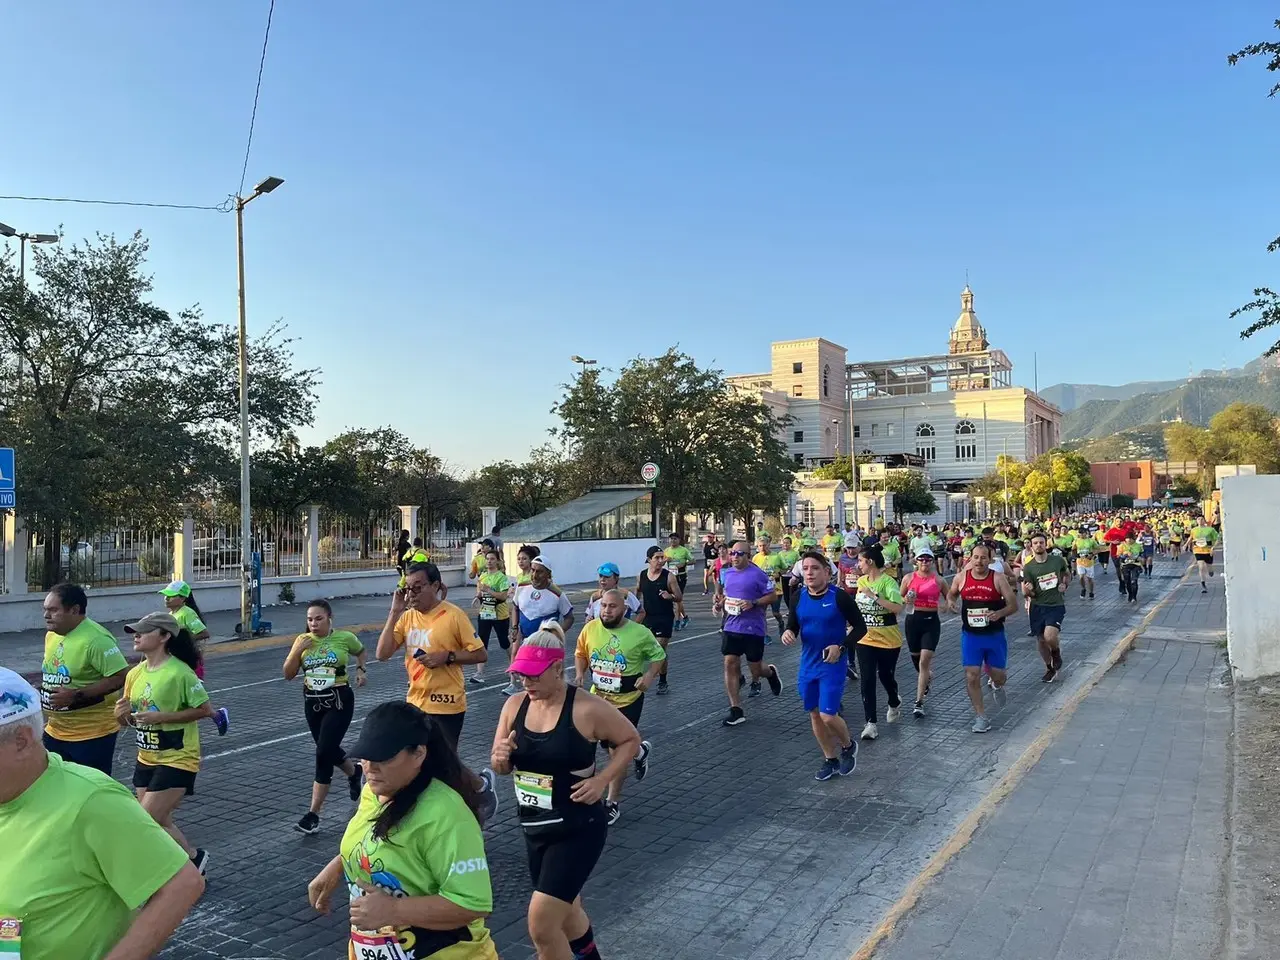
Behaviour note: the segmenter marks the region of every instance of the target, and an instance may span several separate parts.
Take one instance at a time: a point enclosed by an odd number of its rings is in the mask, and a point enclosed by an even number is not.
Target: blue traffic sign
[[[0,508],[12,509],[16,507],[16,487],[15,454],[13,448],[0,448]]]

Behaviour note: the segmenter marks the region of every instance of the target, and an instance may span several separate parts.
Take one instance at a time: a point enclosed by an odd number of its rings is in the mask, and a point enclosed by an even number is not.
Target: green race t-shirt
[[[189,666],[176,657],[171,656],[154,670],[145,660],[131,669],[127,675],[123,694],[131,703],[131,713],[140,714],[151,712],[173,713],[198,707],[208,702],[208,695],[202,683]],[[199,771],[200,757],[198,721],[186,723],[137,724],[135,728],[138,762],[147,765],[162,765],[192,772]]]
[[[490,572],[486,570],[478,579],[478,584],[486,587],[495,592],[509,592],[513,587],[513,581],[503,572],[499,570]],[[506,619],[509,615],[509,605],[507,601],[499,602],[491,599],[487,600],[482,598],[479,610],[479,620],[499,620]]]
[[[593,681],[592,692],[620,707],[628,705],[641,697],[642,691],[634,690],[634,681],[646,671],[651,664],[665,660],[665,652],[647,627],[625,618],[617,628],[607,628],[597,617],[583,627],[578,639],[575,654],[576,658],[587,660]]]
[[[896,566],[899,562],[901,558],[901,551],[897,540],[892,539],[884,545],[882,551],[886,566]]]
[[[48,769],[21,796],[0,805],[0,850],[6,867],[0,870],[0,917],[21,920],[21,960],[100,960],[111,951],[129,927],[135,912],[189,862],[186,854],[121,784],[95,769],[68,763],[50,752]]]
[[[665,548],[664,553],[668,563],[676,567],[677,574],[684,572],[684,568],[691,563],[693,559],[691,551],[686,546],[669,547]]]
[[[902,636],[895,613],[879,605],[872,596],[868,596],[861,591],[863,587],[869,588],[871,593],[879,596],[892,603],[902,603],[903,599],[898,583],[887,573],[882,573],[874,582],[864,575],[857,579],[858,592],[855,596],[855,601],[867,626],[867,634],[857,643],[891,649],[902,647]]]
[[[1194,553],[1211,553],[1213,546],[1218,540],[1218,533],[1213,527],[1205,526],[1197,526],[1190,531],[1190,539]]]
[[[303,675],[305,690],[311,693],[323,693],[335,687],[349,685],[348,666],[350,658],[362,652],[364,648],[362,643],[352,632],[340,630],[335,630],[320,639],[311,634],[303,634],[297,640],[310,637],[311,645],[302,652],[300,671]]]
[[[97,703],[74,709],[55,710],[49,703],[53,693],[61,687],[82,688],[127,669],[128,665],[112,634],[93,620],[86,618],[65,636],[50,631],[46,633],[44,658],[42,665],[41,700],[47,719],[46,732],[58,739],[68,741],[82,741],[110,735],[119,729],[113,711],[119,695],[114,692]]]
[[[1023,565],[1022,581],[1032,584],[1033,590],[1031,597],[1032,604],[1042,606],[1062,606],[1065,602],[1059,584],[1059,575],[1068,573],[1068,569],[1065,560],[1058,556],[1048,555],[1044,561],[1032,559]]]
[[[799,551],[794,549],[784,549],[778,552],[777,556],[781,562],[784,571],[790,571],[799,560]]]
[[[480,825],[464,801],[454,790],[435,779],[384,841],[373,837],[373,825],[384,806],[366,785],[357,810],[343,834],[340,849],[350,899],[354,900],[363,895],[360,883],[396,897],[440,895],[462,908],[488,914],[493,908],[491,882]],[[467,926],[445,931],[409,927],[350,932],[353,957],[412,957],[416,960],[498,960],[498,954],[483,919],[477,919]]]
[[[171,612],[180,625],[189,631],[193,638],[208,629],[206,625],[191,607],[184,605]]]
[[[1053,541],[1053,545],[1065,553],[1071,550],[1075,542],[1075,538],[1068,535],[1064,535],[1057,538]]]

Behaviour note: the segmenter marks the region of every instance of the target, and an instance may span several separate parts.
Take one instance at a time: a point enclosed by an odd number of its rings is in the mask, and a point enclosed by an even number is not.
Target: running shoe
[[[857,740],[851,742],[850,746],[842,749],[839,761],[839,775],[846,776],[854,772],[856,767],[858,748]]]
[[[665,695],[669,693],[669,686],[667,680],[664,678],[660,678],[656,691],[655,690],[656,695]]]
[[[752,698],[760,696],[762,692],[762,683],[758,680],[753,680],[750,685],[748,696]]]
[[[771,637],[766,630],[763,640],[763,644],[766,646],[771,645],[773,641]]]
[[[520,692],[519,688],[516,687],[514,681],[510,681],[506,687],[502,691],[506,696],[514,695]]]
[[[681,618],[681,623],[682,629],[688,627],[690,621],[687,615]]]
[[[1080,592],[1080,595],[1082,599],[1086,597],[1086,591],[1083,587]]]
[[[477,685],[483,685],[485,681],[480,675],[474,675],[469,678],[469,683]]]
[[[496,813],[499,803],[496,791],[496,777],[493,771],[487,767],[478,772],[483,785],[479,797],[480,808],[479,813],[479,818],[482,824],[489,822]]]
[[[993,699],[997,706],[1002,708],[1007,705],[1007,694],[1004,687],[1000,686],[1001,687],[993,687]]]
[[[917,718],[921,718],[925,716],[924,704],[924,700],[918,700],[914,702],[913,711],[913,716]]]
[[[611,826],[617,823],[620,818],[620,806],[619,802],[606,800],[605,805],[607,812],[607,824]]]
[[[676,617],[673,622],[673,632],[677,632],[681,631],[683,627],[682,618]]]
[[[1063,660],[1060,649],[1053,649],[1051,656],[1053,668],[1055,672],[1060,672],[1063,665]]]
[[[320,818],[316,813],[309,811],[294,825],[294,830],[307,835],[312,835],[319,832]]]
[[[649,758],[651,750],[651,743],[646,740],[642,741],[640,749],[634,761],[635,778],[637,782],[644,780],[647,775],[649,768]]]
[[[899,722],[901,711],[899,706],[891,706],[887,708],[886,717],[886,722],[892,723]]]
[[[722,721],[722,726],[736,726],[746,721],[745,712],[739,707],[731,707],[727,715]]]
[[[867,722],[861,733],[861,739],[866,740],[875,740],[878,736],[878,732],[876,722]]]
[[[984,716],[979,714],[975,719],[971,729],[975,733],[985,733],[991,731],[991,722]]]
[[[209,857],[207,851],[202,848],[196,848],[195,854],[190,859],[193,864],[203,877],[206,873]]]
[[[1207,586],[1203,581],[1202,584],[1202,593],[1207,593]]]
[[[766,678],[771,689],[771,693],[775,696],[781,695],[782,687],[782,683],[776,665],[770,665],[770,673]]]
[[[852,664],[846,665],[846,678],[850,681],[856,682],[860,681],[860,677],[856,668]]]
[[[219,736],[223,736],[228,732],[229,726],[229,711],[224,707],[217,709],[214,713],[212,718],[217,730]]]
[[[840,774],[839,768],[840,764],[839,760],[834,758],[827,758],[815,774],[814,779],[818,781],[826,781]]]
[[[354,773],[348,778],[350,799],[354,802],[359,802],[362,787],[363,777],[361,766],[357,765]]]
[[[1053,667],[1048,667],[1045,673],[1042,677],[1042,683],[1051,683],[1055,680],[1057,672]]]

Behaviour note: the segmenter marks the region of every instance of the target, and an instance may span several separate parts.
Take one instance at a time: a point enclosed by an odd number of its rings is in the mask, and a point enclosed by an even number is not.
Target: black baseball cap
[[[375,707],[365,718],[358,739],[349,752],[352,757],[378,763],[388,761],[404,750],[427,744],[431,725],[435,722],[418,707],[403,701],[390,701]]]

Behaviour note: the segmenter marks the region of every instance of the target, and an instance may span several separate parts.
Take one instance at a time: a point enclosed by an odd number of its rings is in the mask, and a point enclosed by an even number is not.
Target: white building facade
[[[924,468],[934,488],[956,490],[995,468],[1001,453],[1019,460],[1033,459],[1060,444],[1062,412],[1032,391],[1012,383],[1012,365],[1003,351],[992,349],[973,309],[973,292],[966,286],[961,296],[963,310],[951,330],[946,354],[893,360],[849,362],[844,346],[819,338],[772,343],[770,373],[728,377],[731,386],[759,395],[779,417],[789,418],[783,438],[799,470],[810,469],[848,452],[916,463]]]

